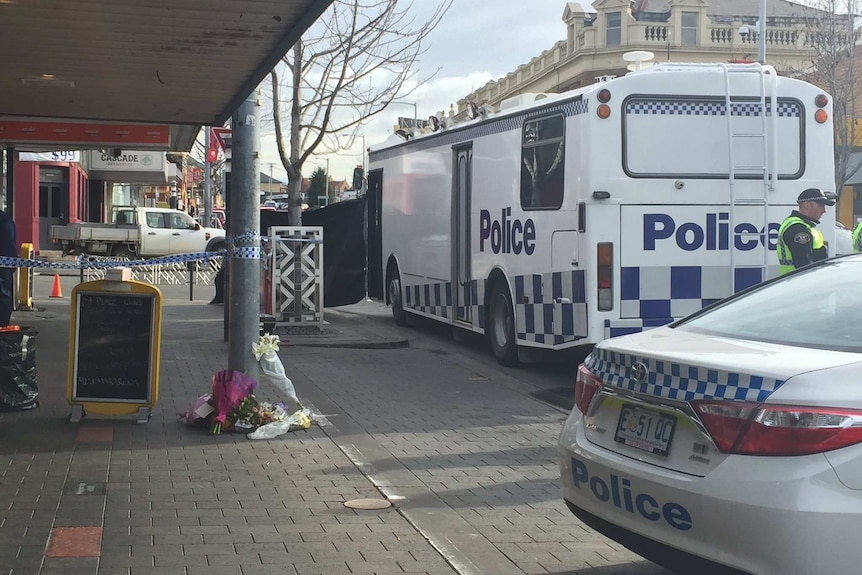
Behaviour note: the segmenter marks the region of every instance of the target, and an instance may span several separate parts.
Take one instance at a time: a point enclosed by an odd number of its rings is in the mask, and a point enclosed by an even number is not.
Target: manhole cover
[[[389,508],[392,504],[388,501],[383,499],[373,499],[368,498],[364,499],[357,499],[346,501],[343,506],[354,509],[371,510],[377,510]]]

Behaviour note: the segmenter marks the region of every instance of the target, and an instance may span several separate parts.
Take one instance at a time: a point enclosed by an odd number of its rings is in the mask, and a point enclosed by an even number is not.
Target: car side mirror
[[[195,230],[199,230],[201,229],[201,225],[199,223],[195,223],[195,227],[194,228]]]

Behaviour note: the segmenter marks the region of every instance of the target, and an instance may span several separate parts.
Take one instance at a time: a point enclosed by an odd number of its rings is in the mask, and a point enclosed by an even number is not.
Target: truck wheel
[[[211,244],[207,247],[207,251],[212,252],[222,253],[222,254],[226,252],[226,243],[222,241],[223,242],[216,242]]]
[[[493,285],[490,296],[489,302],[487,335],[494,355],[500,364],[511,367],[519,365],[518,353],[515,336],[513,308],[510,294],[505,283],[497,280]]]
[[[390,274],[388,282],[389,298],[392,311],[392,315],[396,325],[403,326],[407,326],[411,325],[409,316],[403,307],[403,303],[401,286],[399,272],[396,266]]]
[[[129,248],[125,247],[118,247],[113,250],[113,257],[120,259],[134,259],[135,255]]]

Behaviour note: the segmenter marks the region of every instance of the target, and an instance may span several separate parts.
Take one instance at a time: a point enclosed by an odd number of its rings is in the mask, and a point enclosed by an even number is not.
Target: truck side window
[[[146,213],[146,219],[148,227],[153,228],[165,228],[167,227],[164,222],[163,213]]]
[[[134,224],[134,212],[129,210],[126,210],[117,212],[116,223],[121,224],[125,224],[130,225]]]
[[[522,134],[521,183],[521,208],[526,209],[558,209],[562,206],[564,183],[564,158],[565,154],[564,137],[565,118],[561,115],[542,118],[525,120]]]
[[[195,222],[190,217],[183,214],[170,214],[171,228],[176,229],[195,229]]]

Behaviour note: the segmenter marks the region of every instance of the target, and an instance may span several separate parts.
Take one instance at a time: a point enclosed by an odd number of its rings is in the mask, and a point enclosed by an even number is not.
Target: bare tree
[[[855,48],[858,37],[858,0],[820,0],[811,4],[813,9],[806,14],[806,43],[813,51],[813,71],[805,78],[828,91],[833,100],[833,107],[835,179],[835,190],[839,193],[847,181],[862,168],[862,162],[852,156],[857,140],[857,126],[855,120],[858,111],[857,98],[858,93]]]
[[[423,43],[451,5],[452,0],[441,0],[428,20],[417,22],[412,15],[412,4],[397,0],[335,0],[328,10],[270,73],[272,113],[279,156],[287,175],[291,225],[300,225],[302,174],[305,163],[313,153],[333,153],[351,147],[363,122],[381,112],[394,100],[408,96],[437,72],[420,78],[415,66],[425,50]],[[289,121],[285,135],[283,116]]]

